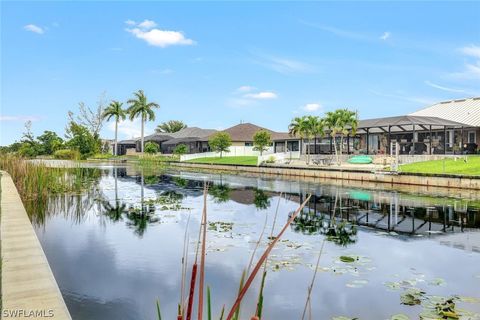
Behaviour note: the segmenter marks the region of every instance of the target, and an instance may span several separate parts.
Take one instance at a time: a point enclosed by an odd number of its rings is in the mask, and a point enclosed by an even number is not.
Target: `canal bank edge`
[[[273,175],[294,176],[326,179],[345,180],[389,184],[435,187],[465,189],[480,190],[480,176],[467,176],[442,174],[402,173],[396,173],[385,171],[374,172],[366,170],[340,169],[330,168],[307,168],[303,167],[263,166],[230,165],[226,164],[201,164],[185,162],[173,162],[168,162],[173,166],[185,168],[193,168],[207,170],[218,170],[236,172],[242,172]]]
[[[2,319],[22,319],[43,318],[64,320],[72,320],[40,243],[35,233],[13,181],[8,173],[1,171],[0,175],[1,185],[0,203],[1,211],[1,257],[2,261],[1,274],[2,304]]]

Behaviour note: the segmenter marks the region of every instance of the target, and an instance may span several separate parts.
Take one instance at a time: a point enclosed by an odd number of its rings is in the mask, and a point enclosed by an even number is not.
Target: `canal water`
[[[264,296],[263,319],[301,319],[320,249],[324,245],[311,295],[311,319],[397,319],[401,313],[409,319],[443,319],[439,313],[445,307],[464,319],[480,319],[480,194],[470,193],[459,196],[425,189],[387,190],[346,182],[336,185],[323,181],[213,173],[145,170],[128,166],[100,166],[85,192],[52,197],[46,205],[28,212],[73,319],[103,320],[108,319],[156,319],[156,301],[160,302],[163,319],[175,319],[181,293],[182,263],[185,234],[187,241],[187,263],[189,272],[194,259],[202,213],[204,183],[208,184],[207,208],[208,222],[206,269],[206,284],[211,288],[214,319],[218,319],[223,304],[228,311],[235,299],[243,270],[247,268],[257,242],[263,233],[254,261],[258,259],[273,236],[277,234],[301,202],[311,195],[308,203],[274,248],[268,260]],[[254,312],[261,279],[261,272],[242,303],[240,319],[249,319]]]

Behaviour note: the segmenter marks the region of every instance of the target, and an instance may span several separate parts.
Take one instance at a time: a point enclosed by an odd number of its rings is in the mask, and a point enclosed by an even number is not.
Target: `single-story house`
[[[177,145],[183,144],[187,146],[187,153],[195,153],[206,152],[210,151],[208,143],[208,137],[218,131],[211,129],[204,129],[196,127],[187,127],[177,132],[170,134],[171,138],[163,143],[161,149],[162,153],[166,153],[168,154],[173,153],[173,151]]]

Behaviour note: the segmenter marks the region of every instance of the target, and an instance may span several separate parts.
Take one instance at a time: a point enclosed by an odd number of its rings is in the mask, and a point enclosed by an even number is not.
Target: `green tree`
[[[137,116],[141,118],[141,152],[144,153],[144,127],[145,121],[155,121],[155,112],[152,110],[155,108],[160,108],[160,105],[154,102],[148,102],[147,98],[142,90],[138,90],[137,92],[134,92],[134,98],[127,101],[130,106],[127,111],[129,115],[130,120],[134,120]]]
[[[72,149],[79,151],[81,155],[82,159],[84,159],[98,152],[100,148],[99,140],[95,138],[93,134],[84,126],[77,123],[71,120],[67,129],[67,133],[70,138],[71,139],[67,142],[67,146]]]
[[[164,122],[158,125],[155,131],[161,133],[172,133],[177,132],[185,128],[187,128],[187,126],[184,122],[177,120],[169,120],[171,121]]]
[[[271,134],[267,131],[262,129],[256,132],[253,137],[253,143],[254,147],[253,149],[260,152],[260,155],[262,155],[264,151],[268,150],[268,148],[271,144]]]
[[[21,144],[19,149],[18,152],[21,156],[28,157],[35,157],[40,154],[40,145],[36,139],[35,139],[33,134],[31,130],[32,122],[28,120],[25,124],[25,131],[23,134]]]
[[[301,145],[304,146],[304,139],[307,137],[308,133],[308,125],[309,125],[306,119],[306,117],[295,117],[291,122],[288,129],[289,129],[289,133],[290,135],[299,137],[301,141]]]
[[[184,144],[179,144],[174,148],[173,153],[177,155],[182,155],[187,153],[188,151],[188,149],[186,145]]]
[[[344,137],[350,133],[355,136],[358,125],[358,121],[356,112],[351,111],[347,109],[338,109],[334,111],[327,112],[325,120],[325,125],[330,130],[330,134],[334,141],[334,147],[337,163],[340,164],[339,154],[343,154]],[[337,136],[340,136],[339,147],[337,147]]]
[[[46,130],[42,135],[41,135],[37,137],[38,142],[39,140],[40,148],[40,153],[46,155],[50,155],[54,153],[56,151],[62,148],[64,143],[63,139],[56,134],[55,132]]]
[[[113,117],[115,120],[115,133],[114,154],[115,156],[118,155],[118,124],[120,120],[125,120],[126,116],[126,112],[122,107],[122,103],[118,101],[112,100],[108,107],[104,110],[102,117],[108,121]]]
[[[159,147],[157,143],[150,141],[145,144],[145,152],[149,154],[155,154],[159,151]]]
[[[231,138],[229,134],[225,132],[219,132],[215,134],[209,139],[208,143],[211,149],[216,152],[220,152],[220,159],[222,156],[224,151],[225,152],[230,152],[229,148],[232,144]]]

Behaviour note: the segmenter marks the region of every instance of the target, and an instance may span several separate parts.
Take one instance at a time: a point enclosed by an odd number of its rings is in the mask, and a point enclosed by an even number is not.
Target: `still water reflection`
[[[470,194],[467,200],[417,192],[411,193],[330,185],[323,182],[252,177],[238,175],[173,172],[146,175],[132,167],[101,167],[85,193],[51,198],[45,208],[30,209],[31,218],[66,302],[74,319],[155,319],[155,300],[160,299],[164,318],[174,319],[180,295],[181,262],[185,230],[189,230],[189,262],[193,260],[201,217],[203,184],[209,182],[208,209],[209,228],[207,249],[206,282],[212,288],[213,314],[219,314],[222,305],[233,303],[242,271],[246,266],[267,218],[266,230],[280,229],[308,194],[313,194],[310,201],[272,252],[265,290],[264,319],[299,319],[302,313],[307,291],[321,242],[327,239],[320,263],[320,269],[312,295],[312,319],[330,319],[336,316],[357,317],[361,319],[389,319],[392,315],[402,313],[417,319],[423,307],[400,304],[405,289],[397,286],[404,283],[433,295],[448,297],[454,295],[480,298],[480,198]],[[253,313],[259,282],[247,294],[242,311],[242,319]],[[469,303],[460,301],[456,305],[472,312],[471,319],[480,311],[480,304],[475,300]],[[350,255],[359,258],[352,265],[341,262],[338,257]],[[268,243],[269,230],[262,241],[262,248]],[[278,217],[273,219],[278,205]]]

